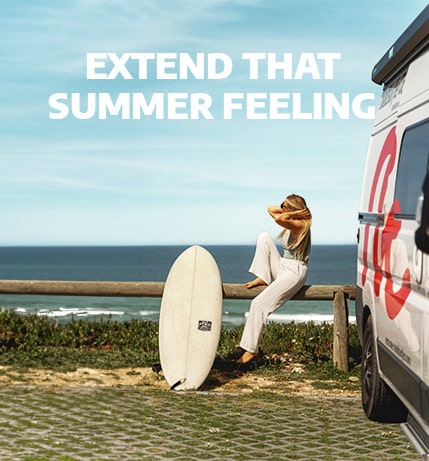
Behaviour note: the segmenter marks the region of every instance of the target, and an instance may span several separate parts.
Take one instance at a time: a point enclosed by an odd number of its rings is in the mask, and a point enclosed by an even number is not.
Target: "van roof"
[[[387,52],[383,56],[374,67],[372,73],[372,80],[378,84],[382,84],[391,77],[393,73],[397,73],[424,45],[425,40],[429,37],[429,4],[425,8],[401,35]]]

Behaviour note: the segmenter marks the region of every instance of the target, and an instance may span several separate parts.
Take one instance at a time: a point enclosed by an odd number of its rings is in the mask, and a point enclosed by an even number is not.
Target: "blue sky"
[[[251,244],[262,229],[275,235],[278,230],[266,212],[267,205],[280,203],[289,192],[304,195],[313,213],[313,243],[355,243],[362,177],[372,120],[357,118],[325,120],[249,120],[240,112],[231,121],[221,118],[218,104],[225,92],[301,93],[305,102],[315,92],[349,93],[351,97],[364,93],[375,93],[377,103],[382,89],[370,81],[371,68],[426,5],[426,1],[264,0],[258,1],[236,0],[161,1],[155,0],[21,0],[3,0],[0,9],[1,103],[0,124],[0,207],[2,219],[0,245],[39,245],[110,244],[133,245],[158,244]],[[126,121],[114,116],[105,120],[49,119],[49,96],[59,92],[86,95],[90,92],[125,93],[203,92],[213,97],[214,120],[157,120],[152,117]],[[98,52],[121,53],[226,53],[235,65],[230,76],[222,80],[160,80],[151,73],[147,80],[87,80],[86,75],[86,54]],[[335,62],[333,80],[268,80],[262,72],[259,80],[250,80],[241,53],[287,53],[341,53],[342,59]]]

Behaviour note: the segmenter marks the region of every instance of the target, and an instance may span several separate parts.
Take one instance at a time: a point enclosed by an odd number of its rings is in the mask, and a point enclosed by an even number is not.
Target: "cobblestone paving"
[[[53,388],[21,386],[1,386],[0,423],[0,460],[39,460],[84,461],[93,460],[163,460],[167,459],[186,460],[340,460],[344,461],[375,460],[411,461],[420,459],[398,425],[382,425],[368,421],[362,411],[359,400],[354,398],[282,396],[270,393],[232,394],[209,392],[178,393],[150,389],[122,388],[92,388],[74,387],[57,389]]]

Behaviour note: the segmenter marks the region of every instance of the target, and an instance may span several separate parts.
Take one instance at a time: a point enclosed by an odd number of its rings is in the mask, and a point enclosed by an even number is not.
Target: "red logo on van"
[[[401,275],[402,282],[399,290],[394,292],[393,272],[394,258],[400,256],[393,253],[393,246],[401,228],[401,222],[394,217],[394,213],[399,211],[399,203],[394,201],[387,218],[384,228],[378,226],[374,227],[373,245],[371,254],[369,254],[369,237],[370,231],[373,227],[367,224],[365,228],[363,253],[364,267],[362,275],[362,286],[366,282],[370,257],[374,270],[374,290],[377,297],[382,296],[381,289],[382,280],[386,280],[384,295],[384,300],[388,316],[393,319],[398,315],[411,291],[410,281],[411,277],[410,270],[406,267]],[[368,212],[383,213],[383,206],[385,202],[389,178],[395,165],[397,143],[395,126],[389,132],[382,148],[376,168],[369,198]],[[377,192],[379,202],[375,205]],[[406,253],[401,256],[406,258]]]

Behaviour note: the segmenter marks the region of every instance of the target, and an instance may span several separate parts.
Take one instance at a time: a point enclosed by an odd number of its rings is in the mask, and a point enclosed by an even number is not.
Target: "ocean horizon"
[[[0,246],[0,279],[9,280],[113,281],[165,281],[172,263],[188,245],[158,245],[124,246]],[[34,313],[52,318],[63,323],[73,319],[110,319],[120,321],[135,319],[158,321],[161,298],[127,298],[31,295],[0,295],[0,308],[11,309],[22,314]],[[356,277],[356,263],[357,245],[313,245],[306,285],[354,285]],[[253,277],[248,271],[255,249],[254,245],[202,245],[210,252],[218,263],[223,283],[244,283]],[[279,322],[302,321],[329,322],[333,320],[332,301],[289,301],[270,316],[270,320]],[[229,329],[244,323],[251,300],[223,300],[223,325]],[[350,302],[351,322],[354,315],[354,303]]]

